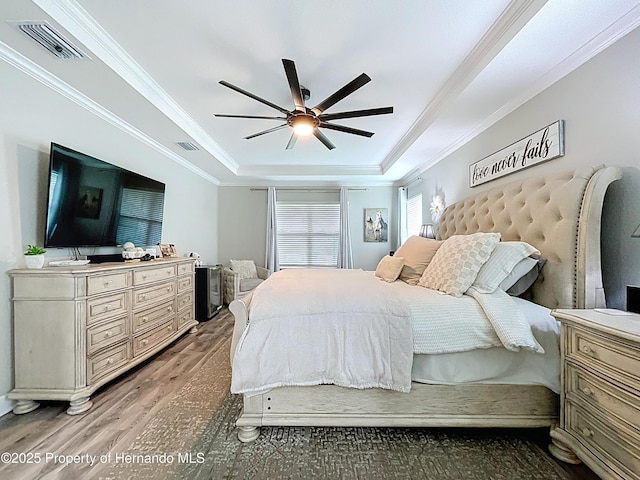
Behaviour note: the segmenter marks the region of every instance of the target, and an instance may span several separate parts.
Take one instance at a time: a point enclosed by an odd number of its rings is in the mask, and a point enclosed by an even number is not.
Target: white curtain
[[[349,269],[353,268],[353,264],[350,233],[349,222],[349,214],[348,191],[347,187],[341,187],[340,192],[340,235],[338,257],[338,268],[342,268]]]
[[[279,264],[277,244],[277,232],[276,209],[276,191],[275,187],[268,187],[268,194],[267,222],[266,233],[266,254],[265,267],[272,273],[280,270]]]
[[[398,200],[397,229],[397,243],[395,249],[397,249],[403,244],[406,239],[407,235],[407,203],[408,187],[398,187]]]

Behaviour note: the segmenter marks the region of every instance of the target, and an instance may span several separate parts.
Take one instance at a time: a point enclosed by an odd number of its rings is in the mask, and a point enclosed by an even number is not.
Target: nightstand
[[[549,450],[557,459],[578,464],[581,460],[603,479],[640,480],[640,314],[614,315],[593,310],[578,310],[559,309],[552,312],[553,316],[561,322],[561,368],[560,425],[551,431],[552,443]]]

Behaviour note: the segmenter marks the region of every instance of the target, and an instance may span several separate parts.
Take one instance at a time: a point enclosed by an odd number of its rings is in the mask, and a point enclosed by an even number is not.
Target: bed
[[[529,301],[546,309],[605,307],[600,260],[600,223],[604,196],[609,185],[622,176],[619,168],[599,166],[508,183],[477,194],[446,208],[440,219],[438,239],[443,240],[456,235],[468,235],[478,232],[495,232],[501,234],[502,241],[522,241],[534,245],[547,260],[538,278],[529,291]],[[553,427],[558,418],[558,395],[548,382],[520,385],[515,375],[510,381],[485,382],[478,381],[449,383],[426,378],[430,383],[411,382],[410,392],[400,392],[384,388],[347,388],[330,384],[307,386],[281,386],[244,396],[244,409],[237,421],[239,440],[249,443],[259,436],[259,426],[303,426],[516,427]],[[231,352],[232,362],[237,348],[247,328],[254,294],[251,294],[229,305],[235,321]],[[431,366],[432,372],[442,368],[442,357],[445,364],[459,358],[453,353],[439,356],[440,365]]]

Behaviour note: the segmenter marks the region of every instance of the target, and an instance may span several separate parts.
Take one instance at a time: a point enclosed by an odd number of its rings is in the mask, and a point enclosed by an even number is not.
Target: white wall
[[[425,221],[429,218],[428,204],[437,190],[444,193],[446,203],[450,204],[468,196],[504,183],[550,172],[569,170],[585,166],[604,164],[622,166],[624,171],[623,179],[613,184],[607,195],[603,217],[603,263],[605,289],[609,306],[625,310],[626,303],[625,285],[640,284],[640,240],[629,237],[640,221],[640,91],[638,84],[640,69],[637,54],[640,49],[640,28],[624,38],[545,91],[534,98],[438,164],[422,174],[424,180],[411,188],[423,191]],[[559,119],[565,119],[565,156],[471,189],[468,186],[468,165]]]
[[[0,77],[2,81],[0,92],[0,203],[0,293],[0,348],[0,415],[10,410],[11,406],[5,395],[13,388],[13,358],[10,278],[6,273],[9,269],[25,266],[22,254],[27,244],[43,244],[49,149],[53,141],[166,183],[163,235],[163,241],[176,244],[180,254],[198,250],[206,261],[214,263],[218,261],[217,228],[218,188],[123,132],[5,63],[0,61]],[[47,256],[68,256],[69,249],[54,249],[47,252]],[[84,254],[93,252],[82,249]]]
[[[253,190],[249,187],[219,187],[219,250],[221,263],[228,264],[230,259],[251,259],[261,266],[265,264],[265,253],[267,194],[265,190]],[[352,188],[368,188],[364,190],[349,190],[349,209],[354,267],[374,271],[379,260],[391,250],[396,250],[395,240],[396,234],[395,187],[358,187]],[[364,208],[387,208],[389,212],[389,242],[382,243],[364,242]],[[335,200],[339,198],[337,194],[333,194]],[[279,198],[283,198],[284,193],[281,193]]]

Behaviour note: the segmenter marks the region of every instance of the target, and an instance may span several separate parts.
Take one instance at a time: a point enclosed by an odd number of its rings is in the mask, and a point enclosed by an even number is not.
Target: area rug
[[[173,479],[190,480],[229,479],[345,479],[514,480],[553,480],[571,478],[538,445],[527,431],[503,429],[458,429],[294,427],[263,427],[259,439],[246,445],[238,441],[234,423],[242,408],[242,397],[228,393],[230,378],[227,342],[225,347],[211,354],[189,381],[155,417],[127,450],[129,460],[107,466],[100,474],[101,479]]]

